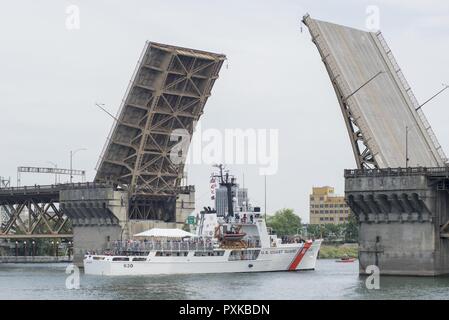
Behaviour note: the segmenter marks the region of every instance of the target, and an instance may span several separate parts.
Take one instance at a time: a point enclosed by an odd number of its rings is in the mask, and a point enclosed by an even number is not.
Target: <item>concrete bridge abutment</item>
[[[359,226],[359,274],[365,274],[367,266],[378,265],[381,274],[388,275],[406,275],[429,276],[449,274],[449,168],[425,168],[350,170],[345,170],[345,194],[346,200],[356,216]]]

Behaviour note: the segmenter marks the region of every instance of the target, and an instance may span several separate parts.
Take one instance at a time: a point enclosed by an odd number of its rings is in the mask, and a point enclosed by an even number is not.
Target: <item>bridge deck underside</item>
[[[138,65],[119,112],[118,120],[114,125],[98,165],[96,181],[110,181],[127,187],[131,194],[141,194],[158,196],[176,194],[183,172],[183,163],[177,158],[173,159],[173,155],[185,157],[196,122],[200,117],[225,57],[224,55],[165,45],[149,42],[146,46]],[[184,144],[180,147],[181,139]]]
[[[398,193],[380,193],[364,195],[362,194],[350,194],[347,198],[348,203],[352,211],[356,214],[359,221],[364,222],[396,221],[400,222],[407,221],[431,221],[431,214],[424,201],[418,193],[412,192],[400,192]]]

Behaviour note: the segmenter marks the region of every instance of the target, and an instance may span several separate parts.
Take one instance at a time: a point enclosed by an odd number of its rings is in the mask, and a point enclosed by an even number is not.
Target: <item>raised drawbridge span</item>
[[[419,167],[441,167],[446,165],[447,159],[433,131],[384,38],[380,32],[373,33],[314,19],[307,15],[303,19],[321,56],[337,96],[346,124],[358,168]]]
[[[170,212],[174,215],[174,207],[184,170],[184,164],[181,160],[186,155],[189,143],[196,123],[199,120],[225,58],[226,55],[151,42],[147,42],[140,58],[97,166],[96,182],[118,184],[130,192],[130,218],[151,218],[158,211]],[[174,160],[172,150],[176,153]],[[180,148],[179,143],[185,144]]]
[[[175,130],[180,129],[191,135],[204,107],[225,57],[219,54],[148,42],[145,47],[118,114],[117,120],[114,124],[97,167],[96,181],[113,182],[124,185],[136,194],[155,195],[167,195],[175,193],[183,173],[183,163],[175,164],[170,157],[172,148],[179,142],[178,136],[172,134]]]

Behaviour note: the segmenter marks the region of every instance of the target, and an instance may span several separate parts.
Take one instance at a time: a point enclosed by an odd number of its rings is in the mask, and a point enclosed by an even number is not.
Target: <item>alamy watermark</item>
[[[372,32],[377,32],[380,28],[380,10],[378,6],[374,5],[370,5],[366,7],[366,14],[365,25],[366,29]]]
[[[79,6],[75,5],[71,5],[67,6],[65,12],[67,16],[66,17],[65,23],[66,29],[70,31],[75,30],[79,30],[80,28],[80,11]]]
[[[73,289],[79,289],[80,287],[80,272],[79,268],[75,265],[73,264],[69,264],[71,265],[68,265],[65,272],[68,276],[66,279],[65,283],[66,289],[72,290]]]
[[[378,266],[374,265],[368,265],[365,271],[368,274],[370,274],[365,281],[365,284],[366,288],[370,290],[375,289],[380,289],[380,270]]]
[[[186,164],[200,164],[213,165],[219,163],[230,165],[234,164],[239,165],[247,164],[259,166],[259,175],[273,175],[277,173],[279,164],[279,129],[256,129],[252,128],[242,129],[237,128],[220,130],[213,128],[203,130],[200,122],[194,123],[195,133],[192,140],[192,136],[186,129],[176,129],[171,134],[170,141],[176,142],[170,152],[170,160],[175,164],[185,163]]]

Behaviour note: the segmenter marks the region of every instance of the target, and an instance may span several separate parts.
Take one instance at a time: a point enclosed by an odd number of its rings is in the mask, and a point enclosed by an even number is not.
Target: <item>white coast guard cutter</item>
[[[260,213],[253,209],[234,213],[232,208],[225,217],[217,217],[214,210],[202,212],[199,230],[198,234],[193,237],[175,240],[171,238],[154,240],[142,242],[132,241],[117,243],[114,254],[92,255],[87,255],[84,260],[84,269],[86,274],[103,275],[143,275],[176,274],[229,273],[242,272],[314,270],[321,243],[321,240],[297,241],[290,243],[285,243],[275,235],[269,233],[264,219]],[[223,176],[221,171],[221,184],[231,189],[234,184],[234,180]],[[216,222],[210,230],[204,230],[204,222],[207,218]]]

